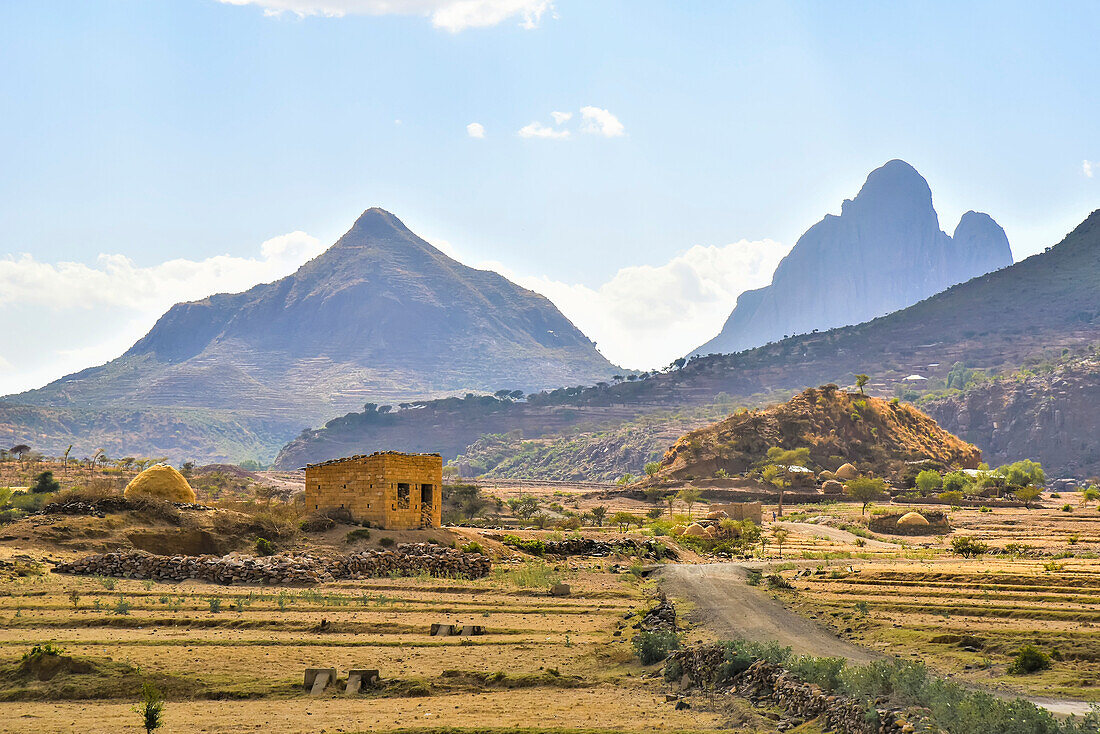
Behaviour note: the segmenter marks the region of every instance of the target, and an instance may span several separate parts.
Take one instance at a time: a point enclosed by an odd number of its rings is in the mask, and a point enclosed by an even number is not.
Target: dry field
[[[842,636],[885,653],[922,659],[941,671],[969,681],[1033,694],[1100,701],[1100,535],[1100,514],[1093,503],[1084,508],[1071,498],[1071,512],[1060,510],[1066,499],[1046,500],[1047,509],[998,508],[986,513],[970,508],[951,511],[952,534],[946,537],[898,538],[897,550],[812,537],[799,526],[783,551],[791,566],[781,573],[796,587],[794,593],[779,593],[787,605],[829,627]],[[1009,674],[1008,669],[1019,647],[1030,642],[1053,657],[1051,669],[1027,675]],[[950,551],[950,539],[961,535],[986,543],[992,552],[966,560]],[[837,514],[856,519],[859,507],[838,506]],[[796,571],[810,568],[814,573],[795,578]],[[807,513],[818,513],[824,508],[802,507]]]
[[[628,575],[610,574],[596,561],[551,566],[513,562],[499,565],[492,578],[477,581],[407,578],[338,582],[314,588],[226,587],[192,581],[176,584],[52,575],[6,578],[0,587],[0,732],[55,731],[138,732],[139,718],[131,709],[142,680],[153,679],[167,693],[166,730],[225,732],[370,731],[442,727],[511,729],[710,730],[733,723],[749,722],[743,731],[754,731],[756,718],[735,704],[728,712],[678,711],[664,700],[665,685],[634,661],[627,641],[632,633],[623,616],[646,605],[645,584]],[[18,679],[14,672],[31,644],[49,642],[61,647],[69,656],[95,662],[97,668],[64,684]],[[348,697],[338,688],[313,698],[300,688],[305,667],[335,667],[344,678],[351,667],[379,668],[384,685],[364,695]],[[434,638],[427,634],[431,622],[483,624],[485,636]],[[547,582],[558,575],[574,586],[572,596],[554,599],[545,593]]]

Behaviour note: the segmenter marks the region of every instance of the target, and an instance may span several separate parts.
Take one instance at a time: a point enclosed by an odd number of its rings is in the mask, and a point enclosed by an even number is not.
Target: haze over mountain
[[[502,388],[523,391],[604,380],[616,370],[549,300],[491,271],[476,270],[456,262],[411,232],[394,215],[377,208],[367,210],[332,247],[283,279],[236,294],[221,294],[172,307],[142,339],[117,360],[64,377],[42,388],[8,398],[5,402],[55,409],[86,411],[203,411],[204,426],[192,430],[217,433],[231,423],[264,423],[264,434],[284,433],[260,458],[270,460],[279,446],[302,428],[331,415],[362,407],[365,402],[396,402],[462,391]],[[228,455],[213,445],[179,445],[147,426],[116,438],[127,453],[161,453],[180,459],[247,458]],[[41,446],[41,438],[14,436]]]
[[[988,215],[971,211],[963,215],[952,237],[941,230],[928,183],[913,167],[901,160],[892,160],[871,172],[856,198],[844,201],[840,216],[827,215],[806,232],[777,267],[771,285],[743,293],[718,336],[696,349],[692,354],[733,353],[794,335],[859,323],[899,310],[952,286],[1013,263],[1005,231]]]
[[[561,435],[566,438],[582,424],[607,429],[661,409],[735,401],[760,406],[789,397],[790,391],[831,382],[850,384],[857,372],[871,375],[869,391],[884,396],[922,384],[905,380],[914,374],[932,380],[945,378],[956,361],[992,372],[1009,372],[1035,356],[1090,350],[1100,338],[1100,213],[1098,209],[1055,246],[1015,264],[958,285],[901,311],[860,324],[791,338],[735,354],[707,356],[688,361],[684,368],[614,385],[558,390],[515,403],[486,399],[437,401],[419,409],[382,416],[355,414],[334,419],[322,429],[304,433],[284,448],[278,462],[289,467],[343,455],[360,446],[384,446],[400,450],[435,450],[453,458],[481,436],[519,431],[527,438]],[[986,434],[973,435],[961,432],[985,451],[998,443]],[[621,469],[639,474],[640,465]],[[1073,451],[1084,451],[1081,444],[1072,445]]]

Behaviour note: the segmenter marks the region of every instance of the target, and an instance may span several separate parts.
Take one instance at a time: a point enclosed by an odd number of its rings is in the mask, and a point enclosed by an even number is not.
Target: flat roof
[[[436,457],[441,458],[441,454],[437,452],[431,453],[411,453],[388,450],[374,452],[368,455],[362,454],[328,460],[321,462],[311,464],[307,464],[304,468],[318,467],[352,461],[364,459],[377,456],[383,456],[387,455],[409,457]]]

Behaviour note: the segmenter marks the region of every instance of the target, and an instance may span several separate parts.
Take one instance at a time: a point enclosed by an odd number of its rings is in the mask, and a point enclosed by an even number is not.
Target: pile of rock
[[[608,541],[585,537],[576,537],[559,540],[548,540],[542,542],[545,554],[559,556],[576,556],[607,557],[613,555],[635,556],[645,558],[676,560],[677,556],[673,550],[664,544],[652,539],[643,540],[628,538]],[[508,536],[488,536],[509,546]]]
[[[724,690],[761,705],[782,707],[787,714],[778,727],[780,731],[796,727],[806,720],[820,718],[829,730],[844,734],[909,734],[913,732],[934,730],[930,723],[900,709],[881,707],[882,701],[872,703],[829,693],[814,684],[805,682],[783,667],[759,659],[732,679],[724,678],[727,670],[726,646],[715,644],[682,649],[669,655],[665,670],[675,670],[684,689],[697,685],[709,690]]]
[[[108,513],[122,512],[141,508],[148,500],[138,499],[131,499],[120,496],[109,496],[90,501],[73,501],[47,504],[39,514],[48,515],[52,514],[103,517]],[[206,511],[214,509],[205,505],[193,503],[173,502],[169,504],[179,510]]]
[[[675,606],[667,598],[663,592],[658,592],[658,604],[646,612],[639,624],[639,629],[650,632],[676,632],[677,627]]]
[[[321,556],[308,553],[265,557],[211,556],[161,556],[139,551],[112,552],[89,556],[75,561],[56,564],[54,571],[60,573],[174,581],[193,579],[225,584],[310,584],[350,578],[360,579],[393,575],[415,575],[426,573],[432,576],[478,578],[488,575],[491,569],[490,560],[481,554],[467,554],[442,547],[423,544],[399,544],[395,550],[365,551],[344,556]]]

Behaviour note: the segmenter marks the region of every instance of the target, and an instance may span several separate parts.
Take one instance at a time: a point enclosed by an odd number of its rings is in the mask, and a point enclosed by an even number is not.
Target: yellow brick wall
[[[345,508],[357,522],[369,521],[372,525],[386,529],[402,530],[441,526],[442,459],[438,456],[395,454],[386,453],[306,467],[306,506],[311,512]],[[408,502],[400,504],[398,484],[409,484]],[[425,485],[430,485],[430,502],[422,503]]]

